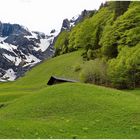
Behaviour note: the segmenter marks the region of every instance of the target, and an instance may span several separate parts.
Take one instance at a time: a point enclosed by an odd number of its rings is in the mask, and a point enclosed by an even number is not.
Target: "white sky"
[[[39,31],[47,33],[49,33],[51,29],[59,29],[61,26],[63,19],[68,18],[70,19],[71,18],[76,15],[81,13],[84,9],[91,10],[98,9],[102,1],[106,1],[104,0],[57,0],[0,0],[0,22],[17,23],[23,25],[29,28],[30,30],[35,31]]]

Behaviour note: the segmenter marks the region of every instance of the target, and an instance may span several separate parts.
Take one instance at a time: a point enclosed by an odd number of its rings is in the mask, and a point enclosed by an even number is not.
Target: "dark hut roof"
[[[52,85],[66,82],[77,82],[77,81],[69,79],[62,78],[54,76],[51,76],[47,84],[48,85]]]

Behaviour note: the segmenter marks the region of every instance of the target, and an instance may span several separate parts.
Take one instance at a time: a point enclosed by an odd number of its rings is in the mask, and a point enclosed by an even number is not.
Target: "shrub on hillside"
[[[83,82],[87,83],[102,84],[106,84],[107,80],[106,71],[107,67],[106,63],[99,59],[94,59],[96,60],[91,60],[87,62],[86,63],[80,74],[80,80]]]

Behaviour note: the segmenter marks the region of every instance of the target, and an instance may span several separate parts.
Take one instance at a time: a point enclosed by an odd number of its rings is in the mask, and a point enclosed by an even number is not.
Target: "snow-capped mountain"
[[[33,32],[22,26],[17,24],[3,23],[0,22],[0,81],[12,81],[21,76],[29,69],[33,66],[41,61],[50,57],[54,54],[53,43],[54,38],[56,37],[58,33],[54,30],[51,31],[50,35],[45,35],[44,33],[38,32]]]

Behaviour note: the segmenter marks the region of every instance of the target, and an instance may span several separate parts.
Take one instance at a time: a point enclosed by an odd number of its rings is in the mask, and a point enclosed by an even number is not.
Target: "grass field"
[[[24,77],[21,78],[14,82],[0,84],[0,138],[140,138],[140,89],[133,90],[129,91],[121,91],[109,88],[102,87],[88,84],[78,83],[68,83],[52,86],[47,86],[47,82],[50,76],[53,75],[78,80],[78,73],[73,70],[75,65],[78,63],[82,64],[83,62],[80,56],[81,52],[75,52],[69,54],[63,55],[46,61],[34,68],[30,71],[26,73]]]
[[[56,58],[45,61],[37,66],[38,67],[34,67],[33,69],[26,73],[24,77],[18,79],[14,82],[2,83],[0,83],[0,102],[4,100],[11,100],[21,96],[31,94],[44,88],[47,86],[47,83],[50,77],[53,75],[62,77],[67,78],[78,80],[78,72],[76,72],[73,70],[75,65],[78,63],[83,63],[81,56],[81,51],[73,53],[64,55],[65,56],[60,56]]]

